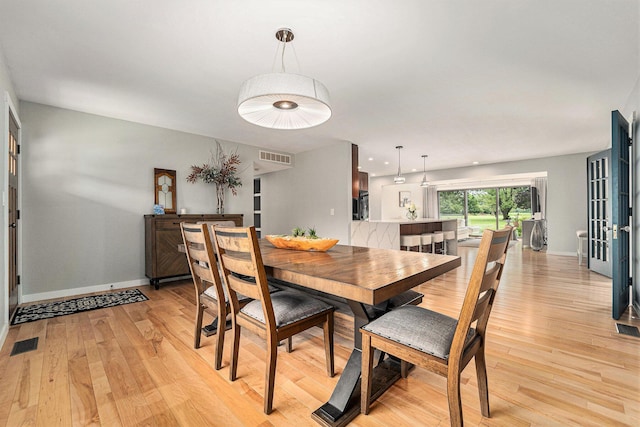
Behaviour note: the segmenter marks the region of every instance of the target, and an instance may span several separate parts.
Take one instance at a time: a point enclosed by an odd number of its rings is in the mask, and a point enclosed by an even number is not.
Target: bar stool
[[[421,252],[423,252],[424,245],[425,246],[432,246],[432,242],[433,234],[431,233],[425,233],[420,236],[421,238]]]
[[[436,253],[436,244],[441,242],[443,247],[438,251],[440,253],[444,247],[444,234],[442,231],[438,231],[433,233],[432,238],[432,253]]]
[[[405,247],[408,252],[412,247],[418,247],[420,250],[421,240],[421,236],[419,235],[401,235],[400,238],[400,244],[401,248]]]
[[[443,231],[444,243],[444,253],[448,255],[447,243],[456,239],[456,235],[455,231],[451,230],[447,230],[449,231]]]
[[[577,251],[578,261],[579,265],[582,265],[583,251],[583,242],[587,243],[586,242],[587,238],[587,230],[578,230],[576,231],[577,239]]]

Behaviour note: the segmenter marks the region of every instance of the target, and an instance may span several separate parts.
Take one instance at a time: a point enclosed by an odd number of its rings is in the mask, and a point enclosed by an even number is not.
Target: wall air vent
[[[261,160],[290,166],[292,163],[291,156],[289,155],[271,152],[259,150],[259,159]]]

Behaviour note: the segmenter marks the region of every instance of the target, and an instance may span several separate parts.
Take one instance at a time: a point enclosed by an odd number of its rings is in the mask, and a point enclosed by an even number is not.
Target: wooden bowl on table
[[[277,248],[307,251],[315,251],[324,252],[336,245],[339,240],[337,239],[322,238],[312,239],[304,237],[297,237],[282,235],[267,235],[265,238]]]

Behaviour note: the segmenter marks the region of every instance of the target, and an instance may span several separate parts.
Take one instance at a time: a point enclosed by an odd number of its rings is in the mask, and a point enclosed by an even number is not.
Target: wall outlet
[[[334,208],[331,208],[330,211],[330,215],[333,216],[335,215],[335,211]]]

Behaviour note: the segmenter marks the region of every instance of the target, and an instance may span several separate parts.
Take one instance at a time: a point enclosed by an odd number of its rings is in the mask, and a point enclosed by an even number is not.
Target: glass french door
[[[611,259],[611,245],[609,232],[611,223],[611,203],[610,172],[611,150],[606,150],[588,157],[587,161],[588,191],[588,268],[607,277],[611,277],[612,272]]]

